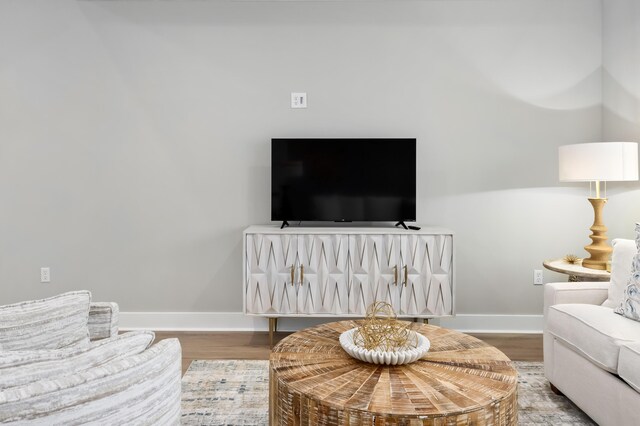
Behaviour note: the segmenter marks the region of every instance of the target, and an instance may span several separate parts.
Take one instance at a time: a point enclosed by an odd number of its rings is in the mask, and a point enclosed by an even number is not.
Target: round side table
[[[571,264],[561,259],[544,260],[543,265],[546,269],[556,272],[568,275],[569,276],[568,281],[571,282],[594,281],[609,281],[611,276],[610,272],[603,270],[597,270],[583,267],[581,264],[582,258],[580,262],[575,264]]]

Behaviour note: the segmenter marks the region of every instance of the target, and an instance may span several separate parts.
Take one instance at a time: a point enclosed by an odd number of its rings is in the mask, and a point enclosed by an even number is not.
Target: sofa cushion
[[[577,304],[560,304],[549,307],[547,322],[547,331],[552,335],[605,370],[616,373],[618,368],[618,360],[621,345],[633,342],[640,341],[640,323],[636,322],[615,314],[612,309],[599,305]]]
[[[89,333],[91,341],[101,339],[113,337],[118,335],[119,307],[117,303],[111,302],[92,302],[90,306],[88,324]]]
[[[623,299],[619,307],[615,311],[615,312],[635,321],[640,321],[640,223],[636,223],[636,240],[637,252],[633,257],[631,273],[625,290]]]
[[[142,424],[149,425],[172,425],[180,423],[181,363],[181,351],[178,339],[165,339],[142,352],[70,375],[54,377],[15,387],[0,390],[0,424],[61,425],[84,424],[109,425]]]
[[[626,239],[615,239],[612,241],[613,251],[611,265],[611,272],[610,285],[608,291],[608,297],[603,306],[614,308],[619,307],[623,300],[625,290],[628,284],[631,273],[633,259],[637,252],[636,244],[634,240]]]
[[[89,344],[88,319],[91,293],[87,291],[75,291],[44,299],[29,301],[8,305],[0,306],[0,351],[15,350],[44,349],[57,349],[69,346]]]
[[[640,342],[626,344],[621,346],[618,364],[618,375],[638,392],[640,392]]]
[[[125,333],[113,338],[93,343],[89,346],[67,348],[51,350],[17,351],[0,352],[0,390],[29,383],[48,378],[69,375],[116,360],[140,353],[149,347],[155,338],[154,333],[150,331],[136,331]]]

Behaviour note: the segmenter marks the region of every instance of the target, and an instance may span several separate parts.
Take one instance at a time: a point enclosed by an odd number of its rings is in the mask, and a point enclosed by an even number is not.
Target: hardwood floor
[[[183,361],[182,367],[184,373],[192,361],[198,359],[259,359],[268,360],[270,351],[268,332],[156,332],[156,341],[167,338],[177,337],[181,341]],[[542,334],[471,334],[474,336],[498,348],[514,361],[542,361]],[[290,333],[278,332],[273,339],[275,343]]]

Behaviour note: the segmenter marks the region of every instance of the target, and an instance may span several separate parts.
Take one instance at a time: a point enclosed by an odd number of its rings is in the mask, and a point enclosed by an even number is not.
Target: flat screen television
[[[271,182],[271,220],[276,221],[288,221],[328,221],[343,222],[362,221],[366,222],[381,221],[416,221],[416,138],[375,139],[272,139]]]

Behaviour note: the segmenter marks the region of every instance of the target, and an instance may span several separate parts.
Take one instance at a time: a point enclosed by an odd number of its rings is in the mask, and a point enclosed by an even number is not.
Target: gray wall
[[[502,0],[366,2],[85,1],[39,1],[0,1],[0,303],[33,298],[78,288],[92,289],[95,299],[119,301],[123,311],[241,311],[241,232],[248,224],[269,222],[269,141],[271,137],[418,137],[418,223],[448,226],[457,233],[457,313],[540,314],[543,289],[532,286],[532,271],[545,259],[571,253],[582,255],[592,217],[586,185],[557,183],[557,146],[564,144],[602,140],[602,13],[600,0]],[[632,219],[622,208],[630,199],[624,187],[611,185],[606,215],[610,236],[633,237]],[[288,103],[291,91],[307,91],[310,108],[292,111]],[[39,267],[51,266],[52,284],[39,284]],[[545,271],[546,280],[566,278]]]
[[[603,0],[603,130],[605,137],[617,140],[638,140],[640,135],[640,5],[637,0]]]
[[[603,139],[611,141],[640,141],[640,3],[636,0],[603,0]],[[621,191],[615,201],[615,209],[621,208],[613,220],[620,221],[615,225],[624,224],[626,230],[635,222],[640,222],[640,185],[636,182],[614,184]]]

